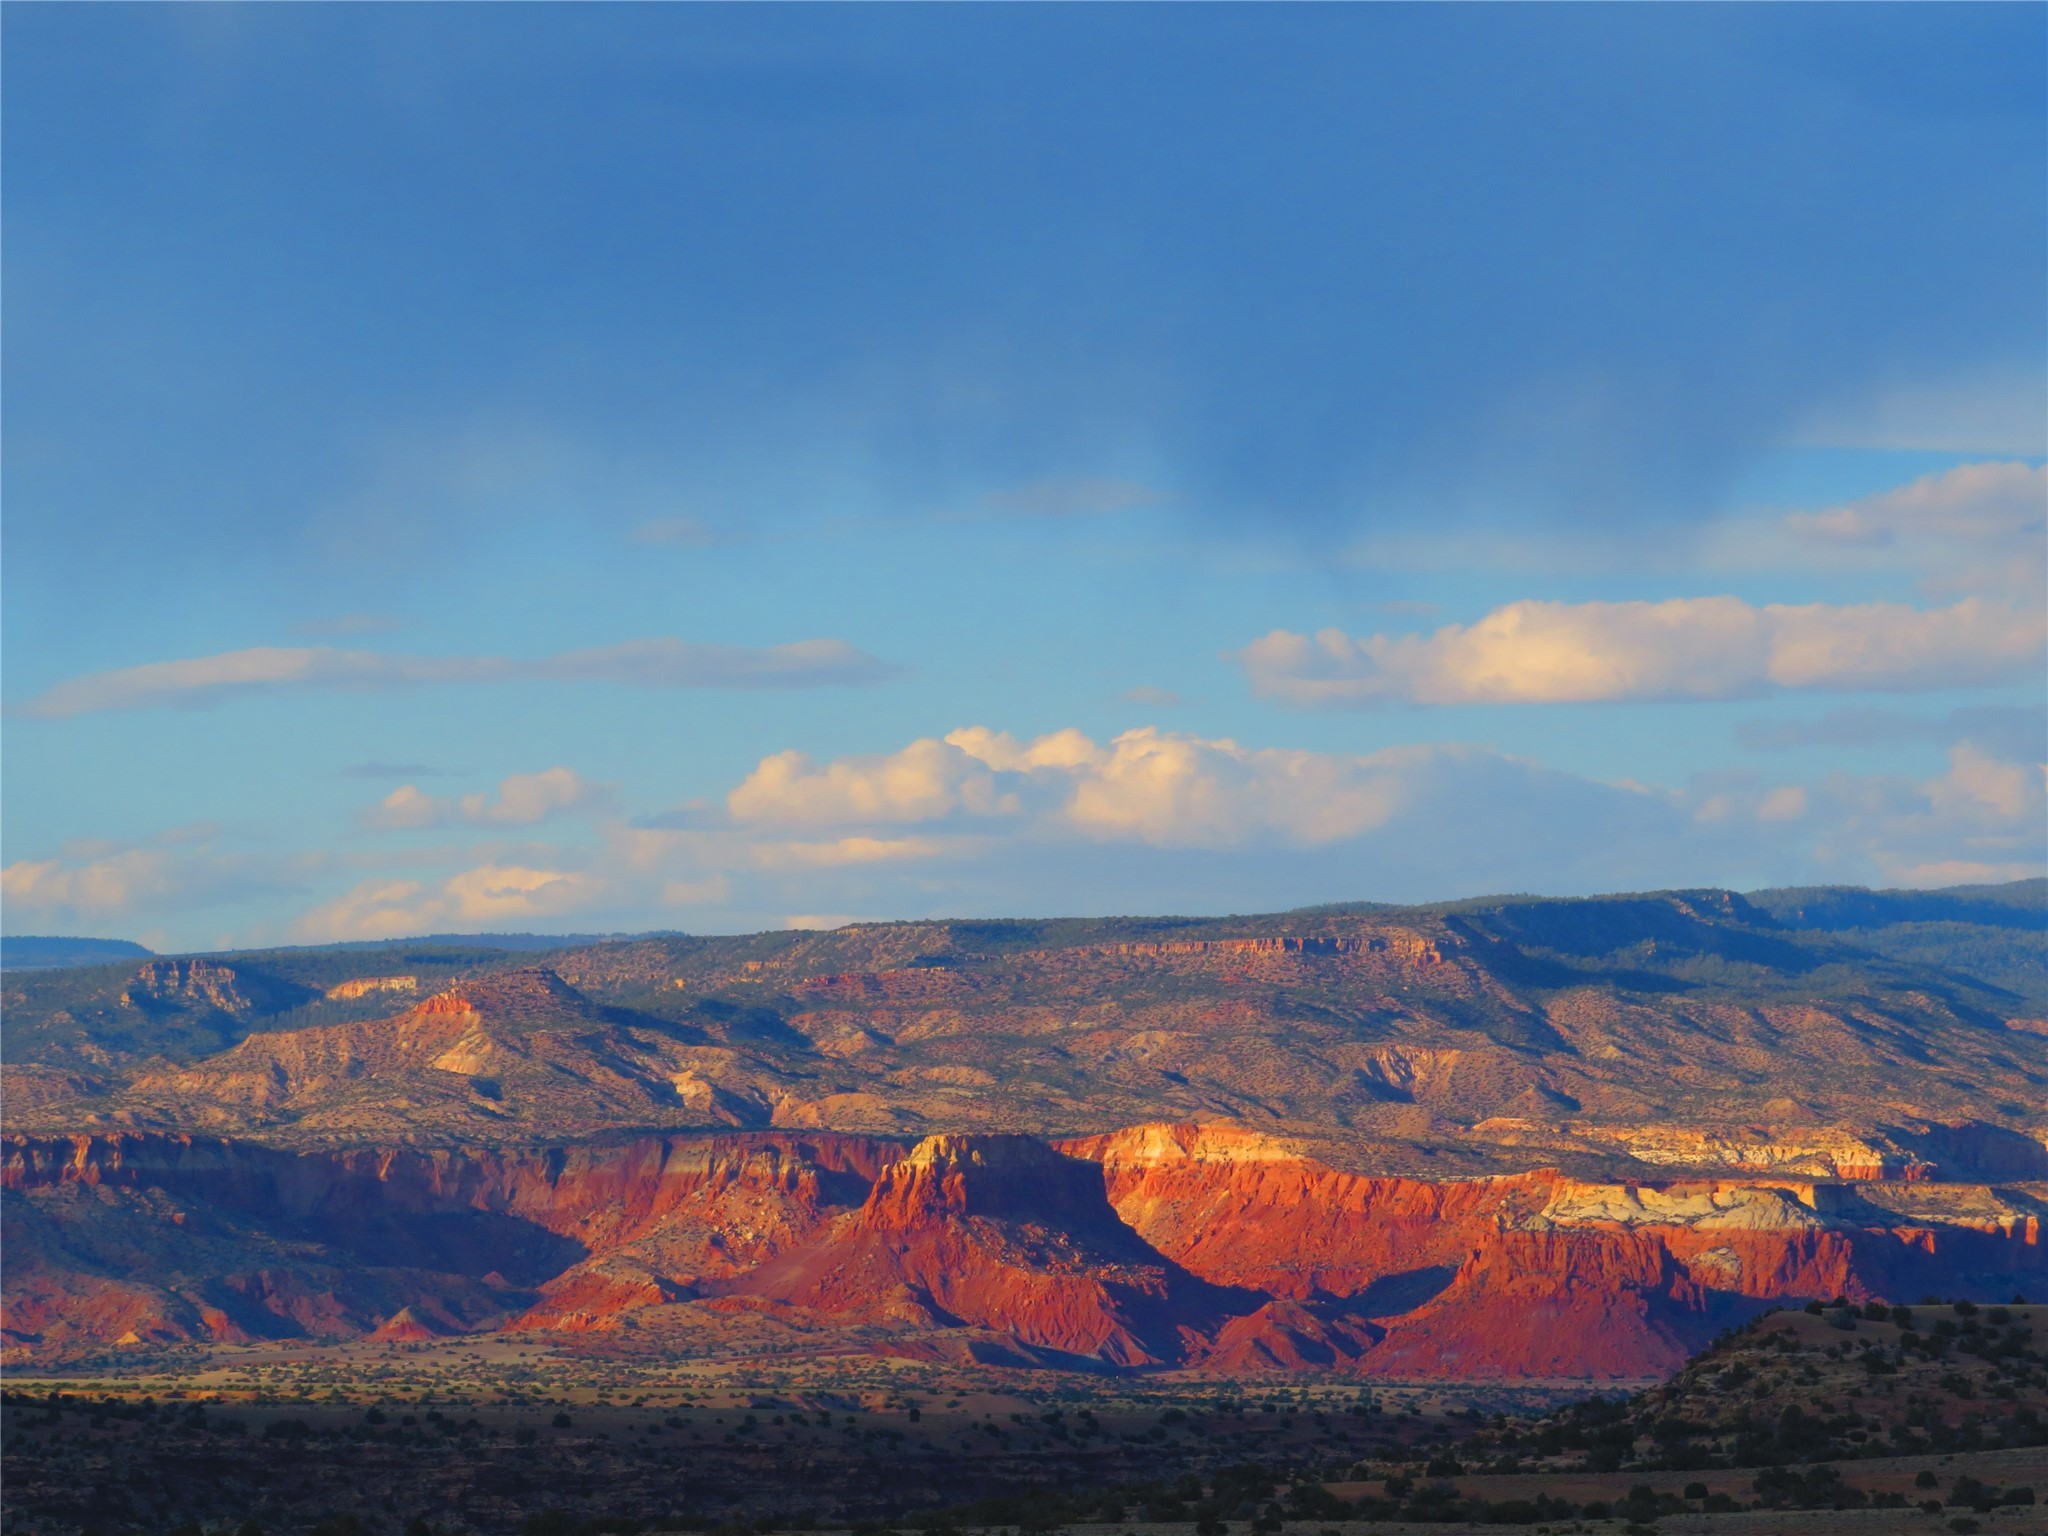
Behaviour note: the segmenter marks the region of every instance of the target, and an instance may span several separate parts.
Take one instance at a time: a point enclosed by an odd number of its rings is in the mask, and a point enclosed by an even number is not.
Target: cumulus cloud
[[[929,858],[944,852],[944,845],[936,839],[920,837],[878,837],[857,835],[823,840],[768,842],[754,846],[754,860],[763,869],[812,869]]]
[[[13,919],[26,912],[39,922],[58,921],[93,923],[292,894],[304,889],[306,878],[324,861],[317,855],[262,857],[226,852],[216,846],[217,827],[176,827],[138,844],[88,840],[67,844],[50,858],[17,860],[0,870],[0,897]]]
[[[1455,746],[1406,747],[1360,756],[1241,746],[1233,741],[1145,728],[1125,732],[1104,746],[1072,728],[1026,741],[982,726],[914,742],[893,755],[839,759],[821,765],[794,751],[766,758],[727,799],[734,822],[758,828],[948,823],[1029,825],[1034,831],[1103,842],[1139,842],[1161,847],[1310,846],[1354,838],[1386,823],[1428,777],[1477,760],[1474,749]]]
[[[741,788],[732,832],[687,834],[692,857],[733,860],[724,839],[831,825],[840,835],[814,843],[821,855],[792,858],[755,843],[756,870],[791,874],[808,865],[803,892],[865,895],[894,890],[897,911],[928,909],[935,891],[975,900],[979,911],[1148,910],[1369,896],[1411,900],[1498,889],[1577,891],[1695,883],[1766,884],[1829,880],[1913,884],[2041,873],[2048,833],[2041,758],[1972,739],[1953,740],[1948,770],[1932,778],[1844,773],[1803,784],[1747,772],[1708,774],[1674,787],[1602,783],[1473,745],[1417,744],[1359,756],[1251,746],[1147,728],[1099,744],[1075,730],[1027,740],[977,726],[913,743],[897,754],[819,762],[786,754],[767,760]],[[875,886],[892,861],[908,866],[905,884]]]
[[[1075,765],[1072,790],[1060,814],[1067,823],[1087,835],[1170,846],[1225,846],[1264,839],[1301,846],[1356,837],[1385,824],[1402,802],[1404,775],[1415,767],[1414,751],[1428,754],[1442,749],[1404,749],[1360,757],[1271,749],[1246,749],[1229,740],[1210,740],[1148,728],[1120,734],[1106,751]]]
[[[587,873],[486,863],[433,883],[414,880],[369,880],[339,897],[310,909],[291,926],[294,937],[309,942],[379,939],[440,931],[466,931],[545,921],[590,906],[604,895],[601,879]]]
[[[1999,881],[2042,875],[2048,843],[2048,780],[2039,761],[2010,761],[1996,757],[1977,743],[1964,741],[1950,749],[1948,771],[1925,781],[1874,775],[1833,775],[1814,791],[1824,815],[1814,837],[1814,856],[1823,866],[1872,871],[1882,883],[1913,886]]]
[[[1911,691],[2004,681],[2043,667],[2048,621],[2039,610],[1973,598],[1930,610],[1899,604],[1754,606],[1732,595],[1653,602],[1513,602],[1469,626],[1447,625],[1430,634],[1352,636],[1332,628],[1310,636],[1277,629],[1236,654],[1257,694],[1303,707],[1358,707],[1398,701],[1417,704],[1534,703],[1670,699],[1731,699],[1793,689]]]
[[[727,797],[728,814],[738,823],[792,826],[933,821],[959,814],[983,816],[1005,814],[1018,809],[1015,796],[1000,789],[991,764],[951,739],[921,739],[887,756],[843,758],[820,766],[805,754],[790,750],[767,757]]]
[[[1925,599],[1941,601],[1967,595],[1994,596],[2038,608],[2048,587],[2048,467],[2008,459],[1964,463],[1872,496],[1816,509],[1756,511],[1724,519],[1689,556],[1707,567],[1737,571],[1856,573],[1911,581]]]
[[[1817,512],[1788,514],[1787,526],[1815,542],[1861,545],[1888,545],[1904,538],[1929,536],[2003,543],[2048,532],[2048,467],[2013,461],[1964,464],[1878,495]]]
[[[1823,510],[1787,514],[1782,527],[1807,553],[1835,563],[1910,563],[1919,575],[1921,590],[1937,596],[2000,593],[2038,604],[2048,583],[2048,467],[2011,461],[1964,464],[1881,494]]]
[[[1826,882],[1920,885],[2042,874],[2048,841],[2048,790],[2039,755],[2016,756],[1972,736],[1952,741],[1946,767],[1931,776],[1836,774],[1802,780],[1742,768],[1665,786],[1602,782],[1474,745],[1423,742],[1360,755],[1270,747],[1147,727],[1100,742],[1075,729],[1030,738],[977,726],[911,742],[895,753],[819,761],[786,752],[766,758],[732,792],[727,815],[706,808],[678,826],[630,822],[608,808],[551,842],[505,840],[501,833],[583,797],[586,782],[569,774],[515,776],[494,794],[429,803],[448,846],[352,854],[352,887],[324,889],[290,931],[307,942],[511,928],[669,927],[679,912],[713,931],[778,925],[792,912],[874,917],[1265,910],[1342,899],[1426,900],[1509,889],[1570,893],[1707,884],[1750,886]],[[216,853],[207,830],[180,829],[146,845],[79,844],[5,870],[5,896],[22,910],[192,921],[197,910],[246,898],[256,879],[339,882],[336,860],[240,864]]]
[[[809,640],[759,648],[694,643],[664,636],[534,658],[408,655],[325,648],[264,647],[112,670],[63,681],[25,706],[28,714],[52,719],[162,705],[205,706],[244,694],[328,689],[379,690],[417,686],[541,680],[606,682],[648,688],[803,688],[871,683],[899,675],[896,669],[838,639]]]
[[[458,825],[482,827],[529,827],[558,816],[600,809],[610,802],[610,786],[592,783],[567,767],[554,767],[535,774],[514,774],[502,780],[495,798],[478,792],[456,797],[432,797],[411,784],[401,785],[358,819],[364,826],[377,830],[422,830]]]

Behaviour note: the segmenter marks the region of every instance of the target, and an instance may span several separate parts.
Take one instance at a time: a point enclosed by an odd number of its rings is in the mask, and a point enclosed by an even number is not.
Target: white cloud
[[[1787,513],[1780,527],[1795,547],[1775,558],[1852,567],[1904,567],[1916,576],[1920,590],[1934,597],[2001,594],[2038,607],[2048,586],[2048,467],[2015,462],[1968,463],[1871,497],[1818,511]]]
[[[695,932],[772,927],[793,912],[868,917],[1266,910],[1344,899],[1425,900],[1511,889],[1569,893],[1709,884],[1937,884],[2041,874],[2048,845],[2048,786],[2039,763],[1977,738],[1954,742],[1945,769],[1928,777],[1845,773],[1804,780],[1740,770],[1669,786],[1604,783],[1468,744],[1416,744],[1365,754],[1314,752],[1143,728],[1101,743],[1074,729],[1030,738],[973,726],[877,756],[818,761],[783,753],[766,759],[734,791],[734,815],[698,814],[683,826],[636,825],[607,812],[558,843],[453,837],[449,846],[357,855],[350,889],[329,889],[291,926],[292,937],[311,942],[441,931],[671,927],[681,912]],[[336,861],[278,859],[260,866],[222,857],[205,829],[178,829],[144,846],[74,844],[4,871],[9,910],[153,920],[213,943],[222,924],[203,910],[332,874]],[[499,829],[573,794],[536,787],[532,799],[504,790],[449,826]]]
[[[1891,776],[1833,775],[1814,788],[1820,823],[1811,848],[1820,867],[1858,871],[1851,878],[1908,886],[1998,881],[2041,875],[2048,860],[2048,781],[2041,763],[2000,760],[1974,742],[1964,741],[1951,748],[1947,772],[1921,781]]]
[[[1996,879],[2042,872],[2048,829],[2041,767],[1968,739],[1953,746],[1948,771],[1931,779],[1841,774],[1807,784],[1725,772],[1674,788],[1596,782],[1471,745],[1413,745],[1359,756],[1270,748],[1145,728],[1100,744],[1073,730],[1026,741],[978,726],[914,744],[899,754],[818,763],[771,758],[775,773],[756,776],[735,831],[683,834],[692,857],[738,867],[733,843],[788,826],[837,828],[813,858],[768,852],[797,845],[753,843],[755,876],[806,875],[787,891],[863,897],[872,916],[928,909],[946,893],[978,893],[977,911],[1238,909],[1360,896],[1413,900],[1508,888],[1573,892],[1699,883],[1938,882],[1942,877]],[[840,857],[840,849],[898,853],[900,859]],[[900,862],[901,880],[875,884]],[[903,771],[939,763],[946,773]]]
[[[2048,625],[2040,611],[1973,598],[1930,610],[1898,604],[1753,606],[1733,596],[1651,602],[1513,602],[1469,626],[1447,625],[1430,634],[1354,636],[1329,628],[1312,637],[1277,629],[1237,653],[1256,694],[1305,707],[1357,707],[1395,701],[1422,704],[1516,703],[1740,698],[1783,689],[1910,691],[2003,681],[2043,668]]]
[[[304,914],[291,926],[294,937],[307,942],[378,939],[441,931],[469,931],[546,921],[589,906],[603,897],[603,883],[592,875],[568,871],[486,863],[433,884],[407,880],[370,880]]]
[[[404,784],[393,790],[376,806],[361,813],[357,819],[365,826],[377,830],[424,829],[447,825],[449,801],[427,795],[414,785]]]
[[[1229,740],[1209,740],[1147,728],[1120,734],[1105,753],[1079,765],[1062,815],[1066,823],[1093,837],[1137,840],[1159,846],[1225,847],[1258,840],[1308,846],[1356,837],[1383,825],[1403,801],[1407,778],[1435,748],[1397,749],[1363,758],[1277,749],[1246,749]]]
[[[1725,519],[1690,555],[1704,568],[1733,571],[1853,573],[1911,583],[1927,599],[1939,601],[1967,595],[2002,597],[2022,606],[2038,609],[2048,588],[2048,468],[2019,461],[1984,461],[1963,464],[1872,496],[1814,510],[1750,512]]]
[[[1122,733],[1105,747],[1072,728],[1027,741],[979,726],[911,743],[897,754],[815,763],[801,753],[782,753],[764,760],[727,800],[735,822],[753,828],[1006,822],[1042,834],[1102,842],[1139,842],[1161,847],[1223,848],[1261,843],[1306,847],[1354,838],[1385,823],[1411,793],[1416,780],[1470,758],[1471,748],[1411,747],[1358,756],[1280,749],[1248,749],[1233,741],[1144,728]],[[914,841],[842,839],[833,849],[873,846],[873,856],[931,856],[941,849]],[[857,862],[838,853],[816,862]]]
[[[739,823],[793,826],[936,821],[956,814],[985,815],[1007,814],[1018,808],[1014,796],[1000,792],[992,765],[951,738],[945,740],[921,739],[888,756],[843,758],[819,767],[805,754],[789,750],[766,758],[727,797],[728,812]]]
[[[1888,492],[1818,512],[1788,514],[1786,524],[1795,533],[1821,543],[1892,544],[1902,538],[1925,537],[2004,543],[2048,535],[2048,467],[2014,461],[1969,463],[1925,477]]]
[[[825,840],[758,843],[753,849],[755,862],[764,869],[811,869],[932,858],[945,851],[945,845],[932,838],[877,837],[857,835]]]
[[[240,695],[314,689],[384,690],[403,687],[540,680],[595,681],[649,688],[801,688],[869,683],[895,676],[897,670],[837,639],[809,640],[762,648],[699,644],[663,636],[533,658],[482,656],[435,657],[335,649],[267,647],[123,668],[61,682],[24,707],[27,714],[51,719],[161,705],[206,706]]]
[[[483,827],[527,827],[562,815],[599,809],[610,802],[610,787],[586,780],[568,767],[554,767],[535,774],[514,774],[501,781],[495,800],[478,792],[457,797],[431,797],[412,784],[401,785],[358,819],[366,826],[378,830],[417,830],[459,825]]]
[[[219,828],[206,824],[172,828],[138,844],[83,839],[66,844],[51,858],[18,860],[0,870],[0,894],[15,928],[21,913],[33,914],[37,922],[104,922],[152,912],[174,912],[296,892],[323,862],[319,855],[260,857],[221,851],[216,844]]]
[[[9,907],[38,913],[67,912],[94,918],[124,914],[145,902],[160,901],[175,892],[174,860],[162,850],[135,849],[71,865],[56,859],[14,862],[0,872],[0,891]]]

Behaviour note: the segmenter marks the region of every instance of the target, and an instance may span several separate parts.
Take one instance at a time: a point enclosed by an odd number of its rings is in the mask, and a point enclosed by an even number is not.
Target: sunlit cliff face
[[[503,1329],[616,1335],[626,1321],[649,1347],[703,1347],[726,1327],[844,1329],[849,1343],[994,1363],[1099,1363],[1113,1368],[1302,1369],[1439,1378],[1638,1377],[1670,1370],[1726,1324],[1786,1298],[2012,1292],[2048,1281],[2037,1214],[1983,1185],[1758,1177],[1596,1184],[1548,1172],[1442,1182],[1349,1173],[1236,1127],[1150,1125],[1057,1146],[1023,1136],[944,1135],[908,1142],[799,1131],[656,1137],[571,1149],[375,1149],[306,1153],[146,1131],[8,1140],[10,1356],[28,1362],[114,1345],[278,1337],[411,1339]],[[204,1235],[225,1220],[246,1233],[239,1250],[224,1251]],[[111,1263],[114,1252],[149,1252],[151,1281]]]

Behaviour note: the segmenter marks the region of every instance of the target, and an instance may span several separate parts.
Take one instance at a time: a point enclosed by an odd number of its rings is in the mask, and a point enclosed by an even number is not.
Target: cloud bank
[[[25,713],[46,719],[161,706],[205,707],[242,695],[327,689],[380,690],[418,686],[530,681],[592,681],[647,688],[776,689],[860,685],[894,678],[900,671],[839,639],[816,639],[758,648],[687,642],[673,637],[657,637],[533,658],[486,656],[438,657],[325,648],[262,647],[95,673],[62,682],[28,703]]]
[[[1602,782],[1472,744],[1419,743],[1361,755],[1266,747],[1145,727],[1101,743],[1071,728],[1028,739],[977,725],[910,742],[893,752],[819,761],[791,751],[764,758],[713,808],[631,822],[601,790],[565,767],[506,777],[495,793],[436,799],[406,786],[369,816],[374,830],[446,833],[437,846],[372,847],[340,860],[310,854],[257,860],[221,851],[217,828],[163,837],[146,846],[76,845],[3,872],[11,912],[102,929],[143,920],[194,922],[192,910],[240,905],[270,925],[251,938],[318,941],[573,924],[614,930],[680,927],[701,931],[777,926],[791,912],[889,917],[1269,910],[1340,899],[1428,900],[1514,889],[1560,894],[1692,885],[1849,884],[1936,885],[2040,875],[2048,842],[2048,784],[2039,755],[2014,757],[1994,740],[1955,739],[1942,770],[1928,777],[1839,773],[1801,780],[1744,770],[1703,774],[1675,787]],[[305,903],[280,918],[279,896]]]
[[[1424,705],[1733,699],[1786,690],[1915,691],[2009,681],[2043,669],[2048,620],[2039,608],[1972,598],[1934,609],[1892,603],[1754,606],[1733,596],[1650,602],[1512,602],[1468,626],[1449,624],[1430,634],[1352,636],[1331,627],[1311,636],[1277,629],[1236,653],[1256,695],[1303,707],[1356,708],[1396,702]]]
[[[362,825],[374,830],[422,830],[458,825],[481,827],[529,827],[562,815],[592,811],[610,800],[610,787],[595,784],[565,766],[536,773],[510,775],[502,781],[495,799],[477,792],[453,798],[429,796],[411,784],[401,785],[359,818]]]

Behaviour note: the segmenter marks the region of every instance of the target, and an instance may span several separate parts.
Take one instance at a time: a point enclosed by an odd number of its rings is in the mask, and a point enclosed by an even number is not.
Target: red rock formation
[[[1371,1373],[1421,1376],[1628,1377],[1671,1370],[1722,1327],[1772,1301],[1841,1295],[1895,1300],[2017,1282],[2048,1269],[2033,1216],[1955,1210],[1914,1217],[1872,1206],[1852,1189],[1803,1181],[1588,1185],[1550,1171],[1443,1183],[1352,1175],[1306,1158],[1283,1142],[1227,1127],[1147,1126],[1061,1144],[1069,1153],[1101,1162],[1110,1199],[1126,1223],[1160,1251],[1203,1279],[1291,1298],[1336,1297],[1388,1326],[1388,1338],[1358,1367]]]
[[[444,1336],[444,1330],[430,1324],[409,1305],[391,1315],[368,1335],[373,1340],[383,1342],[419,1342],[430,1341]]]
[[[809,1245],[772,1260],[728,1288],[846,1318],[925,1327],[959,1325],[996,1330],[1031,1346],[1125,1367],[1178,1363],[1207,1326],[1257,1303],[1202,1283],[1164,1260],[1118,1220],[1105,1199],[1100,1169],[1022,1136],[940,1136],[927,1139],[881,1174],[866,1202]]]
[[[1723,1326],[1777,1299],[2039,1291],[2048,1276],[2032,1197],[1941,1182],[1862,1184],[1777,1178],[1590,1183],[1548,1172],[1439,1182],[1348,1174],[1284,1142],[1230,1127],[1155,1125],[1051,1146],[1023,1136],[936,1136],[920,1142],[790,1131],[654,1136],[566,1147],[382,1148],[295,1152],[218,1138],[130,1132],[5,1141],[6,1328],[13,1358],[43,1358],[96,1345],[296,1337],[410,1338],[502,1327],[608,1333],[631,1317],[689,1314],[703,1331],[776,1316],[866,1330],[849,1335],[924,1357],[1242,1372],[1314,1370],[1408,1377],[1639,1377],[1667,1370]]]

